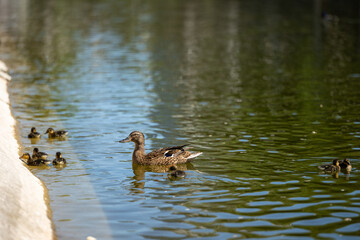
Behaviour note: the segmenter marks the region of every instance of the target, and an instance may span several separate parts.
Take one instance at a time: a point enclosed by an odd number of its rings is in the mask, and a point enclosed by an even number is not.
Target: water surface
[[[54,222],[59,239],[82,239],[90,235],[102,239],[239,239],[243,238],[260,239],[353,239],[358,238],[360,217],[359,165],[360,136],[359,5],[357,1],[338,3],[334,1],[147,1],[14,1],[0,0],[0,57],[11,66],[13,81],[9,84],[13,111],[17,120],[24,152],[37,147],[53,156],[60,150],[68,162],[66,168],[30,168],[46,185],[49,190]],[[204,153],[191,164],[180,166],[188,173],[185,179],[174,181],[168,180],[165,168],[151,168],[133,167],[131,161],[133,143],[121,144],[117,142],[134,130],[145,132],[147,149],[190,143],[194,150]],[[345,156],[351,159],[353,170],[350,174],[327,175],[318,171],[316,166]],[[64,140],[48,140],[44,134],[40,141],[32,142],[26,137],[32,125],[43,133],[49,127],[69,130],[69,137]]]

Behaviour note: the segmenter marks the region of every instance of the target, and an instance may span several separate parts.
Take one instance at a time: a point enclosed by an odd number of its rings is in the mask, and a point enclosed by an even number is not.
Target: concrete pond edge
[[[11,77],[8,73],[8,69],[5,63],[0,60],[0,122],[1,126],[0,131],[0,193],[0,239],[20,239],[24,240],[31,239],[45,240],[56,239],[54,228],[51,219],[51,210],[49,206],[49,198],[47,190],[44,184],[35,176],[30,171],[26,166],[19,158],[19,154],[20,146],[16,137],[16,122],[12,114],[8,91],[8,82],[11,81]]]

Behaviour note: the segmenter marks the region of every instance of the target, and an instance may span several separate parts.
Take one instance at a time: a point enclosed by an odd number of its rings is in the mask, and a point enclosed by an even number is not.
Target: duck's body
[[[60,138],[65,137],[68,133],[68,131],[60,130],[56,131],[52,128],[48,128],[46,132],[45,131],[45,135],[47,133],[49,138]]]
[[[346,158],[342,161],[340,161],[339,165],[342,171],[343,170],[347,172],[350,172],[352,169],[352,167],[349,159],[347,158]]]
[[[20,158],[22,160],[28,165],[31,166],[39,166],[46,165],[50,164],[51,161],[49,160],[39,159],[35,159],[31,157],[29,153],[27,153],[23,154]]]
[[[38,148],[34,148],[33,151],[32,158],[35,159],[41,159],[46,160],[48,156],[48,154],[44,152],[40,152]]]
[[[121,143],[133,141],[135,143],[135,147],[132,158],[132,161],[137,164],[144,165],[172,165],[184,163],[188,162],[192,159],[202,154],[201,152],[193,153],[189,152],[185,147],[187,145],[173,147],[163,148],[155,150],[145,155],[145,139],[143,133],[138,131],[134,131],[126,138],[120,141]]]
[[[341,169],[340,164],[339,166],[340,161],[338,159],[334,159],[332,164],[327,164],[318,166],[319,169],[325,172],[331,173],[335,173],[340,171]]]
[[[60,152],[57,152],[56,155],[56,157],[53,161],[53,165],[65,165],[66,163],[66,159],[62,158],[62,156]]]
[[[32,126],[31,131],[28,135],[28,138],[40,138],[41,136],[41,134],[37,132],[35,127],[33,127]]]
[[[168,177],[173,179],[174,178],[184,178],[186,176],[185,172],[181,170],[176,170],[178,169],[174,166],[172,166],[169,168],[169,172]]]

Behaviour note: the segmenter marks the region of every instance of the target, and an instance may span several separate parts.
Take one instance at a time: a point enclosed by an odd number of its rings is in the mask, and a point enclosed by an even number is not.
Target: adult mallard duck
[[[51,161],[49,160],[39,159],[35,159],[31,157],[29,153],[27,153],[23,154],[20,158],[22,160],[28,165],[31,166],[37,166],[46,165],[50,164]]]
[[[40,138],[41,136],[41,134],[37,132],[35,127],[33,127],[32,126],[31,131],[28,135],[28,138]]]
[[[40,152],[38,148],[34,148],[33,151],[32,158],[35,159],[41,159],[46,160],[48,156],[48,154],[44,152]]]
[[[128,137],[118,142],[124,143],[131,141],[135,143],[135,148],[132,157],[132,161],[137,164],[144,165],[173,165],[178,164],[185,163],[198,156],[202,154],[202,152],[190,153],[192,152],[187,151],[186,145],[158,149],[151,152],[145,155],[145,138],[143,134],[139,131],[132,131]]]
[[[181,170],[176,170],[178,169],[174,166],[171,166],[169,169],[168,177],[172,179],[177,178],[184,178],[186,176],[185,172]]]
[[[332,164],[327,164],[318,166],[319,169],[325,172],[334,173],[338,172],[342,169],[341,168],[339,164],[341,162],[337,159],[334,159]]]
[[[52,128],[48,128],[46,132],[45,131],[45,135],[47,133],[49,138],[56,138],[65,137],[68,133],[68,131],[60,130],[56,131]]]
[[[341,167],[341,170],[343,170],[347,172],[350,172],[352,168],[350,161],[350,159],[346,158],[345,159],[339,162],[339,166]]]
[[[61,152],[57,152],[56,155],[56,157],[53,161],[53,165],[62,165],[66,164],[66,159],[62,158],[62,156]]]

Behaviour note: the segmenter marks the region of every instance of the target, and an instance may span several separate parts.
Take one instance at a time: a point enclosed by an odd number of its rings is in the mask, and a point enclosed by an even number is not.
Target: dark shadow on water
[[[167,173],[172,165],[161,165],[153,166],[145,165],[141,165],[133,163],[132,166],[133,171],[134,175],[133,179],[134,179],[133,183],[134,187],[131,190],[135,192],[139,192],[139,189],[143,189],[145,186],[146,178],[145,176],[146,172],[159,173]],[[175,165],[178,170],[186,171],[189,170],[195,170],[195,168],[192,163],[188,163],[184,164]]]

